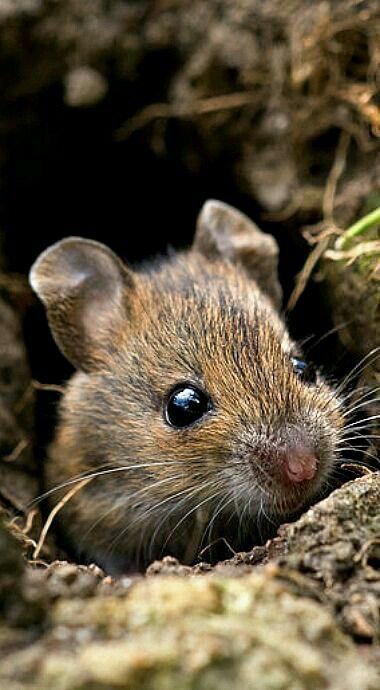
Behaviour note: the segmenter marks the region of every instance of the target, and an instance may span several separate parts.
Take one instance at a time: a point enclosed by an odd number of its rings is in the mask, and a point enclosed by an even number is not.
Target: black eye
[[[172,426],[178,428],[183,428],[189,426],[198,420],[211,409],[211,402],[208,396],[201,390],[189,384],[183,384],[182,386],[178,386],[173,390],[168,399],[166,404],[165,413],[166,421]]]
[[[309,383],[315,383],[317,375],[316,369],[313,364],[307,363],[300,359],[291,356],[291,361],[294,368],[295,372],[304,382]]]

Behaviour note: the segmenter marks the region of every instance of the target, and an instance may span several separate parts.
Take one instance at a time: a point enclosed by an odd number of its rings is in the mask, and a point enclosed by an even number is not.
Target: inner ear
[[[59,242],[42,253],[33,266],[30,273],[30,283],[46,307],[49,323],[55,340],[62,352],[75,367],[87,371],[105,363],[115,349],[126,318],[129,292],[133,287],[133,275],[113,252],[100,243],[82,238],[70,237]]]
[[[253,279],[272,301],[277,308],[281,307],[282,292],[278,277],[278,244],[272,235],[262,232],[254,222],[250,220],[247,216],[228,204],[212,199],[205,202],[198,216],[196,232],[192,249],[199,252],[211,261],[221,259],[230,261],[241,266],[244,271]]]

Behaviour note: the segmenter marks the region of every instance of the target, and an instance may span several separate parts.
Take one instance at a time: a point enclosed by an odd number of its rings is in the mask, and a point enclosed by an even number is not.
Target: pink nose
[[[299,447],[288,448],[279,459],[284,473],[288,479],[292,482],[298,483],[309,480],[310,481],[316,474],[318,462],[316,455],[310,450],[301,446]]]

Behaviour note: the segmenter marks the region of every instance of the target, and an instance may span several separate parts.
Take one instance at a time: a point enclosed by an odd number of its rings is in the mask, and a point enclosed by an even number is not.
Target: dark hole
[[[358,30],[346,29],[335,34],[335,43],[339,45],[338,58],[346,79],[358,81],[366,81],[368,78],[368,72],[370,61],[368,38],[367,32]]]
[[[370,551],[367,556],[367,565],[375,570],[380,570],[380,544],[375,544],[371,547]]]
[[[315,138],[309,140],[307,144],[307,149],[304,163],[306,167],[307,174],[311,179],[313,183],[318,184],[323,187],[334,161],[339,140],[342,131],[334,126],[318,134]]]
[[[209,159],[190,124],[165,123],[166,148],[159,156],[153,153],[146,141],[152,130],[138,132],[124,143],[116,143],[114,133],[125,114],[125,85],[115,81],[105,102],[94,108],[81,111],[63,106],[61,88],[57,85],[25,103],[22,128],[8,135],[7,144],[8,157],[3,168],[3,202],[2,221],[10,270],[26,273],[37,255],[49,244],[67,235],[80,235],[104,242],[129,262],[142,261],[165,251],[169,245],[179,248],[191,243],[196,216],[204,200],[213,196],[232,204],[259,221],[261,209],[235,186],[233,144],[226,142],[225,149]],[[73,370],[59,352],[49,332],[43,308],[36,301],[25,318],[25,333],[33,378],[43,383],[59,383],[68,378]],[[297,338],[323,335],[332,326],[326,305],[317,284],[311,282],[289,319],[291,333]],[[286,301],[293,288],[294,277],[303,265],[310,248],[290,223],[281,225],[263,223],[263,229],[275,233],[281,249],[280,273]],[[41,458],[54,428],[57,394],[41,390],[37,399],[37,456]],[[310,152],[311,174],[320,176],[330,166],[339,130],[331,129],[315,141]],[[312,361],[333,368],[336,377],[351,363],[344,356],[335,335],[321,342],[312,352]],[[189,137],[198,156],[197,167],[192,171],[182,160],[182,137]],[[157,72],[150,64],[146,69],[152,81],[152,100],[163,100]],[[128,92],[130,114],[134,114],[143,104],[142,93]],[[325,152],[313,163],[316,150]]]
[[[380,556],[378,557],[370,557],[367,562],[369,566],[375,570],[380,570]]]
[[[7,387],[11,385],[12,383],[12,371],[6,367],[2,367],[1,369],[0,367],[0,386],[4,386]]]

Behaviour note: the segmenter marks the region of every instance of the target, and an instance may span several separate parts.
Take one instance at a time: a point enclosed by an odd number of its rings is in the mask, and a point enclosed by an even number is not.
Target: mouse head
[[[302,359],[277,312],[282,297],[277,276],[277,244],[271,236],[262,233],[247,217],[223,203],[208,201],[200,213],[193,248],[153,266],[146,272],[131,271],[103,244],[79,238],[67,238],[42,253],[30,272],[31,284],[45,304],[51,329],[60,349],[79,371],[69,385],[63,402],[61,429],[58,435],[60,478],[102,466],[133,466],[133,471],[113,479],[114,513],[121,520],[129,506],[154,523],[165,510],[166,525],[171,524],[169,514],[194,514],[204,509],[210,516],[222,505],[221,512],[243,510],[254,518],[261,510],[283,516],[293,512],[316,495],[332,470],[341,426],[340,405],[333,392]],[[99,480],[97,512],[103,485]],[[141,476],[146,483],[142,496]]]
[[[46,307],[50,326],[58,347],[71,363],[79,370],[90,371],[105,358],[107,361],[119,333],[127,327],[129,306],[134,297],[136,280],[133,274],[110,249],[98,242],[78,237],[69,237],[52,246],[40,255],[30,271],[30,284]],[[193,247],[194,256],[198,252],[212,263],[223,259],[241,267],[246,275],[252,277],[266,293],[278,308],[281,302],[281,290],[277,275],[278,248],[274,238],[261,232],[245,215],[224,203],[210,200],[204,206],[198,218],[197,229]]]

